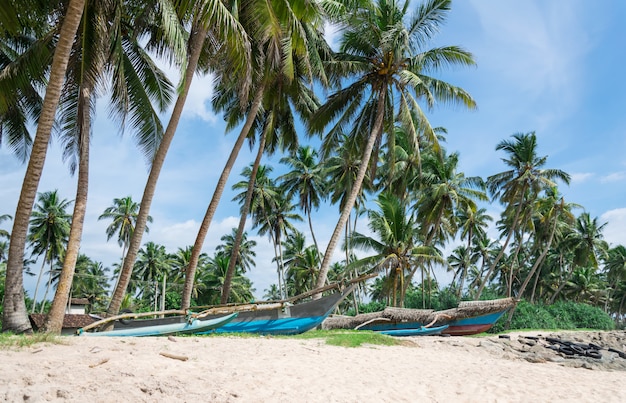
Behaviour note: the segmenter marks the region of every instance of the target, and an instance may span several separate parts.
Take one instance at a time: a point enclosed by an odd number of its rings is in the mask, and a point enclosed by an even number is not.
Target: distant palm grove
[[[459,169],[460,152],[444,149],[446,128],[432,127],[426,114],[437,104],[477,108],[470,93],[437,77],[448,68],[474,66],[473,54],[458,46],[429,47],[451,9],[451,0],[426,0],[415,4],[407,0],[247,0],[236,2],[213,0],[55,0],[6,0],[0,14],[0,143],[27,166],[16,211],[0,211],[0,290],[3,332],[30,333],[29,313],[47,313],[44,330],[59,334],[69,298],[88,298],[91,312],[113,315],[124,309],[147,311],[251,301],[256,290],[247,275],[256,268],[256,243],[244,229],[248,218],[257,234],[269,237],[275,253],[276,283],[262,292],[265,299],[283,299],[370,272],[379,275],[361,286],[342,309],[370,300],[383,305],[438,308],[442,301],[513,296],[534,305],[570,301],[597,306],[619,323],[626,313],[626,248],[603,241],[604,224],[561,194],[558,188],[569,184],[570,174],[551,166],[548,156],[539,155],[536,132],[502,133],[503,141],[493,145],[503,161],[502,170],[487,177],[467,177]],[[215,76],[213,110],[224,117],[228,131],[236,130],[229,153],[193,245],[179,245],[176,251],[141,239],[153,224],[150,209],[158,180],[195,74]],[[135,139],[139,154],[151,165],[141,201],[124,195],[111,195],[111,205],[98,216],[109,225],[101,238],[119,244],[119,262],[108,267],[79,252],[87,208],[89,181],[90,139],[98,101],[110,104],[110,118]],[[54,189],[38,189],[51,136],[63,147],[63,158],[77,182],[76,195],[63,195]],[[226,186],[234,188],[241,213],[238,226],[222,236],[216,251],[203,251],[203,244]],[[317,209],[331,205],[337,212],[337,223],[329,240],[315,235]],[[227,182],[244,142],[257,152],[238,179]],[[180,82],[174,84],[157,65],[170,64],[182,72]],[[323,31],[330,23],[338,30],[338,43],[328,43]],[[35,291],[25,293],[23,276],[37,276]],[[278,155],[280,167],[264,164],[263,156]],[[501,215],[488,215],[489,205]],[[436,277],[453,278],[442,285]],[[171,110],[167,123],[159,117]]]

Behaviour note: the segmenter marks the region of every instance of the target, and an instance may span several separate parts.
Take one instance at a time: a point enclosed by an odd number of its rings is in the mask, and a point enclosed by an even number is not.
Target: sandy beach
[[[603,349],[603,360],[565,358],[527,338],[524,332],[503,339],[493,336],[476,338],[462,337],[431,337],[403,338],[400,346],[365,345],[357,348],[328,346],[323,339],[208,337],[110,338],[63,337],[60,344],[43,343],[23,348],[12,348],[0,351],[2,374],[0,378],[0,398],[10,402],[73,401],[108,402],[451,402],[626,402],[626,359]],[[578,340],[598,340],[593,334],[574,333],[558,335]],[[613,342],[624,343],[624,332],[611,332]]]

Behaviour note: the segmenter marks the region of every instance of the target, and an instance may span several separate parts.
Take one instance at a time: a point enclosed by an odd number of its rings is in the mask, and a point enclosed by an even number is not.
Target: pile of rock
[[[626,371],[626,331],[614,331],[612,332],[576,332],[554,333],[546,335],[539,334],[533,335],[502,335],[481,340],[478,345],[492,352],[510,359],[522,359],[536,363],[555,362],[561,365],[573,367],[580,367],[590,369],[621,370]]]

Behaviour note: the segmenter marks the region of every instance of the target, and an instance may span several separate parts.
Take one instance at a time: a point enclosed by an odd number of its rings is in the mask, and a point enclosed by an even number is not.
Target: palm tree
[[[544,230],[547,234],[547,240],[545,240],[545,245],[542,252],[536,259],[526,278],[520,287],[518,294],[520,298],[523,294],[526,287],[538,268],[540,267],[552,246],[559,225],[571,225],[574,221],[574,217],[571,212],[572,208],[581,206],[570,203],[566,203],[562,195],[560,195],[557,188],[553,187],[546,190],[546,196],[537,200],[538,225],[534,228],[550,227],[548,231]],[[539,237],[536,237],[535,242],[539,243]]]
[[[455,271],[452,283],[454,285],[454,280],[458,277],[459,281],[457,286],[456,295],[459,300],[463,293],[464,283],[467,277],[468,271],[471,271],[479,259],[479,255],[471,250],[471,249],[463,245],[459,245],[454,249],[452,254],[447,259],[450,268]]]
[[[98,218],[98,220],[107,219],[111,219],[112,223],[106,228],[107,241],[117,234],[118,243],[122,248],[121,264],[123,266],[127,248],[134,231],[139,208],[139,204],[133,201],[130,195],[120,199],[117,198],[113,199],[113,205],[105,209],[103,213]],[[153,223],[152,216],[147,216],[147,222]],[[150,232],[147,226],[145,228],[146,233]]]
[[[443,261],[434,248],[419,244],[419,229],[414,218],[407,215],[406,203],[401,202],[397,197],[388,193],[381,193],[376,203],[381,211],[369,211],[369,229],[378,236],[375,238],[357,233],[352,234],[350,242],[355,248],[374,251],[375,255],[360,259],[348,266],[355,268],[366,268],[370,271],[386,271],[389,278],[393,279],[392,296],[392,305],[397,306],[403,306],[406,288],[405,279],[415,266],[422,262]]]
[[[6,238],[7,240],[10,239],[10,233],[7,231],[3,229],[0,229],[0,238]],[[6,214],[2,215],[0,215],[0,225],[3,221],[10,220],[13,218],[10,215]]]
[[[247,234],[244,231],[236,258],[238,271],[239,269],[241,273],[245,273],[257,265],[254,260],[256,256],[254,249],[257,245],[256,241],[247,239]],[[221,252],[228,256],[233,256],[233,253],[237,230],[233,227],[231,234],[222,236],[220,239],[224,243],[217,246],[215,251]]]
[[[423,51],[423,46],[437,31],[450,7],[450,0],[430,0],[420,6],[412,16],[408,17],[409,1],[402,3],[391,0],[379,0],[360,4],[343,22],[340,52],[337,56],[336,69],[354,80],[349,86],[331,95],[309,123],[310,131],[321,133],[330,121],[336,122],[324,142],[335,142],[337,137],[352,122],[350,135],[364,145],[358,173],[327,248],[320,271],[317,287],[324,285],[333,252],[338,242],[341,230],[345,225],[359,193],[370,163],[375,167],[376,161],[370,162],[373,155],[376,159],[378,154],[374,149],[381,141],[384,131],[393,125],[391,121],[396,115],[407,126],[413,126],[413,116],[418,115],[420,124],[431,138],[435,136],[417,102],[418,97],[424,99],[431,108],[436,101],[460,103],[470,108],[476,107],[474,100],[462,89],[426,75],[446,65],[470,65],[474,63],[471,54],[458,47],[442,47]]]
[[[622,245],[618,245],[608,250],[605,268],[611,289],[611,295],[608,297],[614,297],[618,295],[620,290],[620,284],[626,284],[626,248]],[[623,305],[624,296],[620,300],[619,307],[616,311],[616,313],[621,313],[621,309]]]
[[[561,170],[555,169],[542,169],[547,160],[547,156],[539,157],[537,153],[537,139],[534,132],[524,134],[519,132],[512,136],[514,140],[504,140],[496,146],[496,150],[504,150],[508,155],[503,161],[511,169],[491,176],[487,179],[488,189],[500,202],[506,205],[507,213],[512,219],[508,228],[508,235],[499,254],[492,262],[486,275],[477,292],[476,299],[478,299],[493,271],[504,254],[513,234],[517,232],[518,227],[522,221],[521,218],[524,207],[536,199],[542,190],[556,186],[554,180],[558,179],[569,185],[570,175]]]
[[[28,238],[32,248],[32,256],[43,256],[42,264],[36,285],[33,297],[33,304],[30,311],[35,311],[35,306],[37,302],[37,293],[39,285],[44,269],[46,263],[50,264],[50,279],[52,278],[52,265],[58,260],[64,259],[70,228],[70,217],[66,212],[66,210],[72,202],[65,199],[60,199],[57,190],[38,194],[38,202],[35,206],[30,222],[30,226]],[[50,284],[49,280],[48,285],[44,298],[45,301]],[[43,311],[43,301],[41,306]]]
[[[483,190],[484,186],[482,179],[478,177],[467,177],[462,173],[457,172],[459,153],[454,153],[447,157],[442,149],[442,155],[429,153],[424,158],[424,170],[422,178],[422,188],[419,194],[415,207],[418,216],[423,223],[422,229],[426,238],[425,245],[430,245],[437,240],[444,241],[456,232],[455,213],[465,208],[476,209],[476,201],[484,201],[489,200]]]
[[[173,92],[173,87],[163,72],[159,70],[139,43],[139,38],[147,31],[141,18],[133,18],[132,12],[137,10],[121,1],[111,3],[88,3],[84,12],[83,27],[75,44],[75,55],[68,68],[68,78],[60,106],[61,114],[62,139],[65,143],[64,157],[70,160],[70,168],[73,173],[78,164],[78,182],[72,229],[59,285],[48,317],[44,326],[47,331],[60,333],[62,325],[63,314],[70,288],[72,275],[79,250],[87,201],[89,174],[89,145],[91,134],[91,116],[95,110],[96,96],[110,71],[112,92],[111,103],[122,125],[130,114],[130,123],[137,132],[140,146],[150,161],[163,131],[157,112],[153,109],[151,100],[157,102],[162,112],[166,109]],[[101,20],[109,20],[112,24],[102,25]],[[168,2],[161,2],[167,8]]]
[[[197,302],[202,305],[215,305],[220,303],[226,273],[228,269],[230,257],[223,253],[217,252],[212,259],[210,258],[207,264],[201,271],[198,280],[200,290]],[[229,297],[229,302],[250,302],[253,298],[253,291],[251,281],[237,271],[232,278],[231,289],[231,293]]]
[[[255,73],[250,83],[251,101],[242,102],[238,89],[242,86],[242,80],[227,67],[218,74],[219,81],[214,100],[214,109],[226,111],[227,129],[236,126],[241,120],[245,121],[221,176],[200,228],[194,250],[201,248],[235,160],[244,141],[251,133],[260,132],[259,148],[254,168],[259,165],[266,143],[270,152],[279,144],[284,147],[298,145],[293,140],[295,133],[292,108],[305,118],[318,103],[311,89],[306,86],[306,80],[311,86],[314,78],[323,78],[322,59],[329,51],[322,37],[322,9],[318,2],[274,0],[269,1],[241,3],[237,11],[239,18],[250,36],[252,56],[252,69]],[[183,297],[183,307],[189,300],[189,292],[196,259],[192,259]],[[229,280],[233,273],[235,261],[232,260],[223,292],[228,293]],[[242,234],[246,218],[243,214],[237,233]],[[236,238],[235,250],[239,242]],[[249,140],[254,143],[253,135]],[[251,175],[253,182],[256,175]]]
[[[568,234],[564,241],[574,254],[574,263],[576,266],[598,268],[600,259],[606,258],[608,249],[608,244],[604,241],[602,232],[607,224],[600,224],[597,217],[592,219],[588,212],[583,212],[576,220],[573,231]]]
[[[269,205],[269,210],[264,213],[265,217],[260,214],[256,214],[255,225],[258,230],[259,235],[268,235],[272,241],[274,247],[277,266],[278,278],[280,287],[282,278],[282,285],[285,286],[284,281],[284,264],[282,244],[282,239],[290,232],[296,230],[292,223],[294,221],[300,221],[303,219],[296,213],[294,213],[295,207],[287,197],[279,192]],[[282,297],[286,298],[286,288]]]
[[[58,39],[52,62],[41,113],[38,119],[37,129],[15,215],[7,264],[2,326],[2,330],[22,333],[32,331],[27,315],[24,297],[22,268],[29,220],[35,199],[45,160],[48,145],[71,51],[75,36],[82,17],[85,0],[70,0],[68,4],[59,33]]]
[[[180,15],[190,16],[190,32],[187,43],[188,54],[178,95],[168,124],[154,156],[142,198],[135,228],[119,278],[118,285],[115,289],[107,313],[112,314],[118,313],[132,273],[135,260],[140,247],[156,186],[166,155],[177,128],[194,74],[203,65],[199,63],[204,52],[205,57],[209,54],[215,55],[221,51],[221,60],[226,58],[233,60],[231,74],[248,77],[249,41],[241,26],[224,3],[218,0],[208,0],[192,2],[181,2],[180,5],[189,7],[178,11]],[[194,250],[199,254],[201,247],[194,246]],[[243,80],[242,87],[247,88],[247,81]],[[194,275],[189,276],[192,282]]]
[[[142,291],[143,295],[149,294],[149,287],[154,286],[157,291],[159,282],[163,281],[171,273],[171,257],[167,252],[165,246],[156,244],[153,242],[147,242],[144,248],[140,249],[137,260],[134,266],[135,276],[144,283],[144,287]],[[154,297],[154,305],[156,311],[157,303],[157,293],[155,290]]]
[[[319,247],[314,233],[311,215],[313,208],[318,209],[321,201],[325,198],[325,185],[323,179],[323,167],[316,159],[318,154],[311,146],[299,147],[296,155],[282,158],[280,162],[289,166],[292,170],[277,179],[287,190],[288,197],[296,196],[300,207],[304,213],[308,218],[309,227],[315,247],[319,252]]]

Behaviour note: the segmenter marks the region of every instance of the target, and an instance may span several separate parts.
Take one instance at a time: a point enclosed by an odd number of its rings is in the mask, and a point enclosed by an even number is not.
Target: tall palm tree
[[[139,208],[139,204],[133,201],[130,195],[124,198],[114,198],[112,206],[106,208],[103,213],[98,218],[98,220],[108,219],[112,220],[111,224],[106,228],[107,241],[117,234],[118,243],[122,248],[121,262],[122,266],[125,258],[127,248],[135,228]],[[150,214],[147,218],[147,222],[154,222]],[[147,226],[145,228],[146,233],[150,232]]]
[[[50,280],[52,277],[52,266],[58,260],[63,260],[65,256],[66,248],[70,230],[70,215],[67,214],[66,210],[72,202],[65,199],[60,199],[57,190],[38,194],[38,202],[35,206],[30,223],[28,239],[32,249],[32,255],[43,257],[42,262],[41,270],[38,277],[33,297],[33,304],[30,310],[34,311],[37,300],[37,294],[39,285],[44,269],[46,262],[50,267]],[[45,302],[48,291],[46,290]],[[48,289],[50,284],[49,280]]]
[[[50,137],[70,55],[75,36],[82,17],[85,0],[70,0],[63,16],[56,47],[53,57],[41,112],[38,120],[37,129],[23,183],[15,215],[7,264],[2,330],[22,333],[32,331],[27,315],[24,297],[22,272],[24,251],[26,242],[29,220],[35,199],[45,160]]]
[[[471,54],[458,47],[443,47],[424,50],[424,46],[433,36],[444,21],[451,4],[450,0],[430,0],[421,5],[412,16],[408,15],[410,1],[379,0],[360,3],[341,24],[342,36],[337,62],[333,63],[337,69],[353,80],[347,87],[331,95],[308,125],[312,132],[322,132],[329,122],[337,121],[324,141],[334,141],[352,122],[350,134],[364,144],[358,174],[329,243],[321,267],[317,287],[324,285],[333,252],[359,193],[372,156],[377,157],[376,146],[381,143],[383,132],[392,126],[392,119],[397,116],[408,127],[413,127],[413,138],[417,139],[412,113],[420,117],[420,126],[428,128],[426,132],[434,139],[434,133],[416,100],[424,99],[430,108],[437,100],[446,103],[459,103],[471,108],[475,107],[475,101],[462,89],[426,75],[448,65],[474,65]],[[370,163],[375,166],[376,160]]]
[[[325,198],[326,193],[323,178],[323,166],[317,161],[318,153],[311,146],[304,146],[299,148],[296,155],[283,158],[279,161],[287,165],[292,169],[287,173],[277,178],[286,189],[289,197],[296,196],[301,209],[307,217],[311,234],[315,246],[319,252],[319,247],[314,233],[311,215],[313,209],[318,209],[321,201]]]
[[[500,252],[492,262],[482,283],[477,292],[476,299],[480,298],[483,289],[495,268],[505,252],[512,236],[516,233],[521,221],[522,214],[524,207],[537,198],[541,191],[547,188],[556,186],[555,180],[560,180],[569,185],[570,175],[559,169],[544,169],[548,156],[538,156],[537,136],[533,131],[529,133],[517,133],[512,136],[514,140],[503,140],[496,146],[496,150],[503,150],[508,156],[502,160],[510,169],[491,176],[487,180],[488,188],[495,198],[505,205],[508,213],[512,218],[506,239]]]
[[[224,3],[218,0],[201,0],[203,1],[180,2],[179,5],[187,7],[178,10],[179,14],[189,18],[184,21],[189,23],[190,31],[187,42],[188,56],[185,63],[178,95],[168,124],[154,156],[142,198],[135,228],[120,275],[118,285],[115,289],[107,313],[112,314],[118,313],[132,273],[134,264],[147,223],[147,219],[159,176],[168,150],[177,128],[194,75],[199,68],[206,72],[206,66],[201,63],[201,56],[208,57],[214,55],[221,54],[220,60],[226,59],[233,60],[231,74],[248,77],[249,45],[248,38],[241,26]],[[244,80],[241,86],[244,96],[249,83],[248,80]],[[194,246],[194,250],[199,254],[201,247]],[[194,276],[188,276],[192,282]]]
[[[153,107],[152,101],[157,102],[162,113],[172,97],[173,87],[163,72],[159,70],[138,40],[150,27],[145,27],[141,17],[134,19],[133,4],[119,0],[111,3],[105,2],[88,3],[84,11],[82,26],[75,45],[75,52],[68,68],[68,78],[60,105],[61,110],[60,123],[65,144],[64,157],[70,161],[70,168],[73,173],[78,165],[78,183],[68,249],[54,301],[44,327],[48,331],[60,333],[66,304],[76,260],[78,256],[87,201],[89,176],[89,146],[91,134],[91,123],[97,96],[106,78],[110,75],[112,91],[111,102],[116,115],[123,124],[128,116],[133,129],[137,132],[138,143],[150,161],[163,131],[157,112]],[[167,7],[170,2],[164,1],[159,5]],[[101,24],[108,20],[110,24]]]
[[[290,232],[296,230],[292,221],[300,221],[303,219],[296,213],[294,213],[295,207],[287,197],[282,193],[278,193],[269,205],[270,209],[265,212],[266,216],[256,215],[261,220],[255,219],[255,227],[257,227],[259,235],[268,235],[273,242],[275,253],[275,259],[277,263],[278,278],[280,287],[282,278],[283,292],[283,297],[287,298],[286,290],[284,280],[283,238]]]
[[[239,18],[250,36],[253,68],[254,74],[250,83],[251,102],[241,102],[236,89],[241,88],[241,79],[227,67],[218,74],[219,83],[214,101],[214,109],[225,110],[229,129],[245,118],[244,124],[227,161],[199,230],[194,249],[200,251],[233,165],[246,137],[254,144],[254,133],[259,132],[259,147],[253,171],[259,166],[266,142],[271,153],[278,143],[283,147],[295,147],[298,143],[293,141],[295,134],[292,108],[303,116],[310,115],[317,102],[312,90],[306,87],[306,80],[312,85],[313,78],[323,77],[322,62],[325,43],[322,38],[322,10],[319,3],[297,0],[275,0],[271,1],[253,1],[241,3],[237,11]],[[183,306],[188,303],[195,262],[195,257],[191,263],[183,296]],[[229,284],[236,262],[232,259],[228,270],[224,292],[228,293]],[[246,216],[242,214],[238,229],[239,238],[243,232]],[[235,251],[240,240],[236,239]]]

